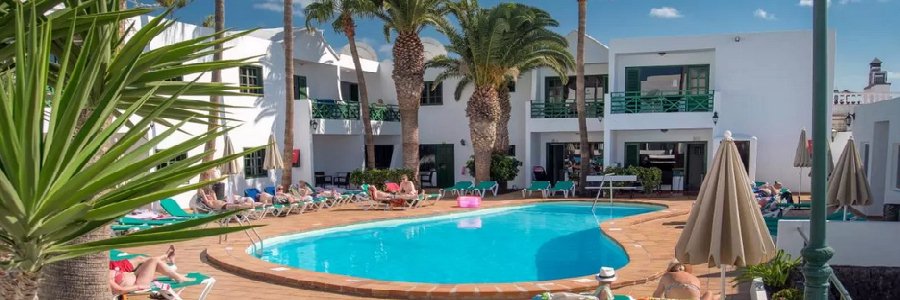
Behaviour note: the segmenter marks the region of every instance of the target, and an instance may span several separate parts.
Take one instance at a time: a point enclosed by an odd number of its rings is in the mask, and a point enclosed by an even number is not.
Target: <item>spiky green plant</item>
[[[6,299],[33,299],[45,266],[110,249],[165,243],[238,231],[245,227],[194,228],[235,212],[155,228],[128,235],[73,244],[85,234],[96,231],[132,210],[161,199],[195,189],[210,182],[182,184],[204,170],[240,156],[244,153],[200,163],[201,155],[192,156],[158,171],[150,171],[156,166],[221,135],[223,131],[202,133],[156,154],[149,151],[188,122],[203,122],[204,109],[222,109],[184,96],[238,94],[225,85],[193,82],[165,81],[170,78],[241,65],[243,60],[196,64],[189,61],[213,52],[207,48],[227,40],[203,37],[145,51],[150,41],[171,25],[166,13],[152,20],[126,40],[118,37],[118,20],[145,13],[143,9],[116,11],[114,1],[87,1],[35,0],[26,2],[6,1],[0,5],[0,96],[0,255],[0,294]],[[143,142],[151,122],[168,124],[168,130]],[[51,62],[51,54],[60,58],[58,63]],[[84,274],[97,270],[79,270]]]
[[[761,264],[749,266],[744,269],[742,273],[733,280],[737,284],[747,282],[751,282],[756,278],[762,278],[764,285],[773,291],[778,291],[790,287],[788,280],[790,275],[793,270],[800,266],[801,262],[801,258],[792,259],[790,255],[786,253],[782,250],[778,250],[774,258],[768,262]]]

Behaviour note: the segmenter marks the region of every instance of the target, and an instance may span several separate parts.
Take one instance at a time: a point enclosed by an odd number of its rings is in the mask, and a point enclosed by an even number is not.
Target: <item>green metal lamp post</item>
[[[826,245],[826,207],[827,173],[826,162],[828,134],[827,129],[828,115],[827,111],[828,99],[828,78],[827,53],[828,49],[827,18],[827,0],[814,0],[813,11],[813,67],[812,132],[813,142],[812,193],[812,203],[810,223],[810,243],[801,251],[805,262],[803,270],[806,280],[805,284],[804,299],[817,299],[824,300],[828,298],[829,278],[833,272],[827,262],[833,255],[834,250]]]

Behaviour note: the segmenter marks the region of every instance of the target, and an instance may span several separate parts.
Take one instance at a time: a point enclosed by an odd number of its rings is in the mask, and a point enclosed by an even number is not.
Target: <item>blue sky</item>
[[[617,38],[647,36],[668,36],[807,29],[811,28],[812,13],[809,0],[756,0],[750,1],[692,0],[589,0],[588,4],[587,33],[604,43]],[[829,26],[837,32],[835,87],[840,89],[861,90],[866,84],[868,73],[868,63],[876,56],[884,62],[883,68],[890,71],[889,80],[897,82],[892,89],[900,93],[900,36],[896,31],[900,26],[897,15],[900,10],[900,0],[832,0],[829,13]],[[226,28],[247,29],[257,27],[281,27],[283,0],[226,0]],[[560,22],[559,33],[567,33],[577,27],[577,5],[572,0],[521,0],[517,1],[481,0],[481,6],[488,7],[500,2],[520,2],[546,9]],[[370,44],[379,51],[379,59],[390,56],[390,44],[384,39],[381,23],[375,20],[364,20],[359,22],[358,32],[361,40]],[[194,0],[191,4],[176,13],[176,18],[187,23],[201,23],[204,17],[213,13],[213,0]],[[296,26],[304,26],[302,7],[314,0],[294,0]],[[346,44],[346,38],[328,29],[325,37],[337,49]],[[423,34],[441,39],[439,34],[427,29]],[[149,4],[153,0],[139,0]]]

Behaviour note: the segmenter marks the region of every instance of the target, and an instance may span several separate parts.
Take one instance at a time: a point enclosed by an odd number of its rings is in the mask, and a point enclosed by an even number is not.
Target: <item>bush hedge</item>
[[[408,169],[371,169],[363,170],[357,169],[350,173],[349,178],[350,183],[356,186],[360,186],[363,184],[375,184],[380,189],[384,189],[385,182],[399,182],[402,175],[407,175],[410,181],[417,182],[418,178],[414,178],[415,171]]]
[[[492,158],[490,172],[490,179],[495,181],[502,182],[513,180],[515,179],[519,172],[519,167],[523,165],[522,162],[518,161],[514,156],[504,154],[496,153],[491,156]],[[467,171],[474,176],[475,170],[474,158],[470,158],[466,164]]]

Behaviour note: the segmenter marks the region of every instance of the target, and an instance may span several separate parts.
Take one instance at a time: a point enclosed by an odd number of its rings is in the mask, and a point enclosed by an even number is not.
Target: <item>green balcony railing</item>
[[[611,113],[616,114],[651,113],[694,112],[709,112],[713,111],[714,103],[714,92],[713,90],[699,92],[695,91],[662,91],[628,92],[614,92],[610,93],[611,99]]]
[[[393,121],[395,122],[400,120],[399,106],[395,105],[382,105],[374,104],[370,106],[370,116],[371,120],[376,121]]]
[[[360,106],[358,102],[346,102],[324,101],[315,101],[312,105],[312,118],[317,119],[333,119],[356,120],[360,120]]]
[[[531,118],[576,118],[578,117],[576,105],[575,101],[556,101],[552,102],[536,101],[531,101]],[[586,100],[586,118],[595,118],[602,115],[604,111],[604,104],[602,99],[598,99],[594,100]]]

